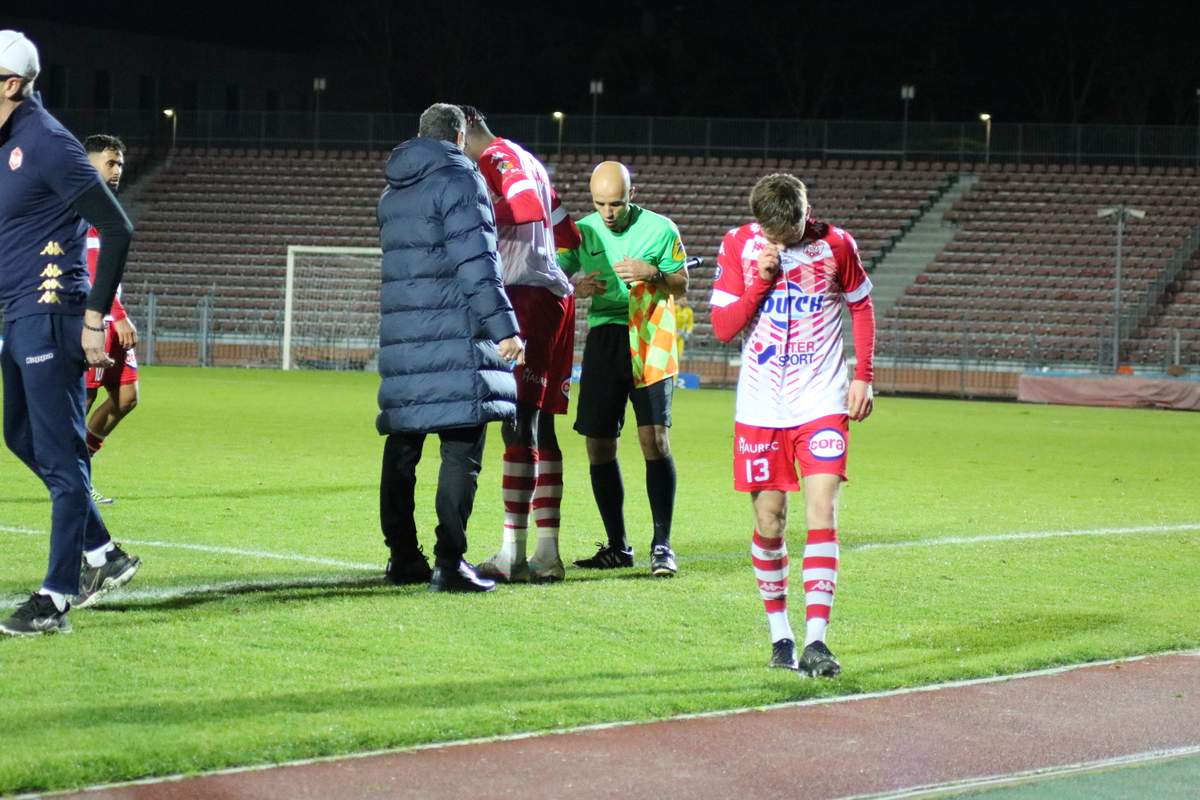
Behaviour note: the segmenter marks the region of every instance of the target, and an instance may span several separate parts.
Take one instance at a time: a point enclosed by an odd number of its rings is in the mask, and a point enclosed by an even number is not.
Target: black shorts
[[[594,438],[618,438],[623,427],[627,400],[632,402],[638,427],[656,425],[670,427],[673,380],[667,379],[644,388],[634,388],[628,330],[626,326],[610,324],[591,329],[587,335],[583,356],[579,398],[574,429],[580,434]]]

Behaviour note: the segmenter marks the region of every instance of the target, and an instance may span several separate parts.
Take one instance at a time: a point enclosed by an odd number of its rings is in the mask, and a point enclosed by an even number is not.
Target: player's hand
[[[123,349],[128,350],[136,346],[138,337],[136,328],[130,319],[126,318],[115,320],[113,324],[119,343]]]
[[[524,364],[524,359],[525,345],[518,336],[514,336],[501,341],[497,346],[497,348],[502,358],[511,365],[519,365]]]
[[[591,273],[584,276],[575,283],[576,294],[580,298],[586,298],[605,293],[606,288],[606,281],[599,277],[599,273]]]
[[[650,279],[659,270],[642,260],[626,257],[612,265],[614,271],[621,280],[627,284]]]
[[[873,390],[870,383],[860,380],[853,380],[850,385],[848,396],[849,419],[856,421],[864,421],[873,411]]]
[[[756,253],[759,277],[765,282],[774,283],[780,273],[780,248],[776,245],[768,243]]]
[[[105,368],[113,366],[115,362],[110,358],[106,350],[106,333],[103,329],[103,316],[97,312],[89,310],[85,312],[84,319],[85,327],[82,328],[81,343],[86,364],[90,367],[101,367]],[[88,327],[101,329],[93,330]]]

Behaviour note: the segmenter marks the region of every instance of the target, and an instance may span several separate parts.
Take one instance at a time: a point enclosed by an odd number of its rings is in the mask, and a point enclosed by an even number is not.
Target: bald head
[[[590,189],[594,206],[608,228],[617,231],[623,230],[629,222],[630,202],[634,193],[628,169],[621,162],[607,161],[598,165],[593,172],[590,183]]]

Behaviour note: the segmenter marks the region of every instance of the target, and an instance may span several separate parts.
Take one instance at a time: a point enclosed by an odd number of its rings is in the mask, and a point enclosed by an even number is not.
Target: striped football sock
[[[510,565],[525,562],[528,521],[531,502],[535,486],[536,458],[533,448],[513,446],[505,450],[503,458],[503,497],[505,510],[504,521],[503,542],[500,554],[501,560]]]
[[[839,557],[839,547],[836,529],[809,529],[802,565],[806,605],[806,645],[816,641],[824,641],[836,587]]]
[[[772,642],[794,638],[787,614],[787,587],[789,568],[789,561],[783,537],[775,538],[764,537],[756,530],[753,535],[751,552],[754,571],[769,623]]]
[[[562,463],[562,454],[560,450],[542,448],[537,450],[535,455],[537,466],[535,487],[532,498],[532,509],[536,530],[537,539],[535,558],[539,563],[551,563],[559,559],[558,543],[560,527],[560,514],[563,488]]]

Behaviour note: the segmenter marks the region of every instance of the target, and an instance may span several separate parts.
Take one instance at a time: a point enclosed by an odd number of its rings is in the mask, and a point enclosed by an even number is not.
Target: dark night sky
[[[795,3],[613,0],[602,3],[399,2],[392,0],[322,4],[303,14],[295,2],[179,4],[167,15],[160,4],[132,0],[113,4],[58,4],[52,9],[21,9],[26,16],[294,53],[318,53],[327,61],[365,64],[382,90],[379,110],[418,110],[434,99],[469,99],[493,113],[589,110],[588,81],[595,76],[606,81],[601,113],[794,118],[896,119],[900,114],[899,85],[917,84],[913,120],[967,121],[985,110],[1006,121],[1195,124],[1200,83],[1200,2],[987,2],[828,0]]]

